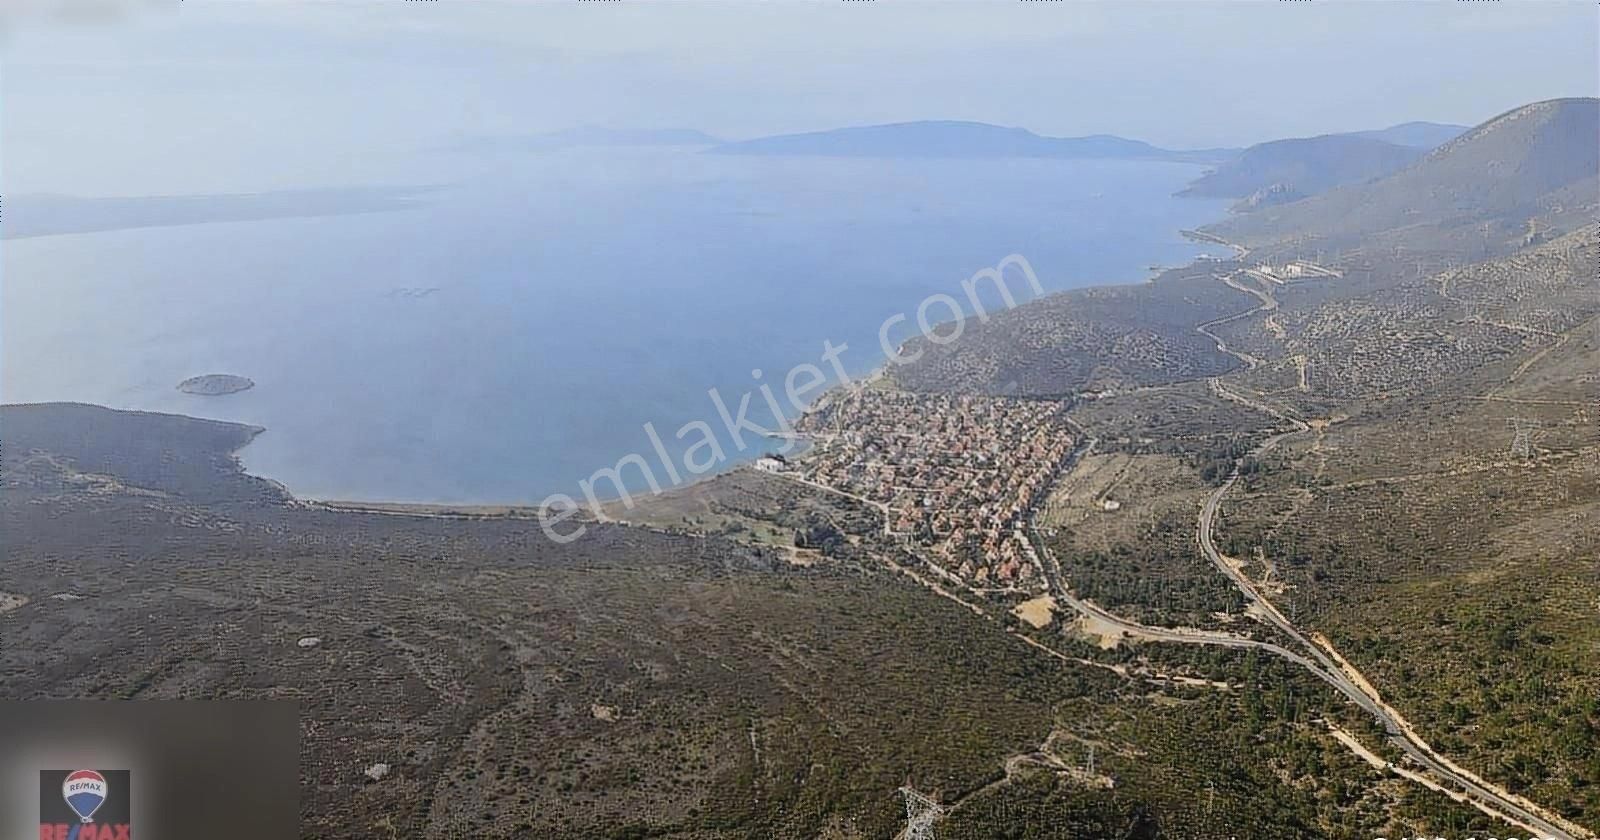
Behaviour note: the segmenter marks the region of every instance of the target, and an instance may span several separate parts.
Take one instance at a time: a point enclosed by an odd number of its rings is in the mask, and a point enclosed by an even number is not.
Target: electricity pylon
[[[1539,430],[1541,423],[1537,420],[1522,418],[1507,418],[1507,427],[1513,431],[1513,437],[1510,449],[1511,457],[1527,459],[1532,457],[1531,437],[1533,432]]]
[[[905,800],[907,819],[907,826],[903,836],[907,840],[934,840],[933,823],[945,813],[944,808],[935,800],[918,792],[908,785],[899,789]]]

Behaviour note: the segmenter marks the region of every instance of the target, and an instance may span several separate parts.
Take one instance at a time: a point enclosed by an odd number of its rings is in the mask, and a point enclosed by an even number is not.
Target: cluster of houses
[[[927,395],[867,389],[832,402],[801,421],[819,445],[804,461],[809,479],[886,506],[892,531],[921,544],[930,556],[952,572],[977,584],[1004,585],[1031,580],[1035,572],[1022,529],[1031,510],[1042,501],[1057,470],[1071,451],[1072,439],[1063,419],[1063,402],[949,395]]]

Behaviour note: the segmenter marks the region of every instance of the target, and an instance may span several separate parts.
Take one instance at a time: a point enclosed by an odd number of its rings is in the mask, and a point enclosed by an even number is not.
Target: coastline
[[[250,431],[246,440],[228,454],[242,474],[267,483],[283,496],[286,504],[338,512],[459,519],[499,519],[538,520],[542,509],[540,504],[513,502],[454,502],[431,500],[366,499],[325,496],[299,496],[283,482],[271,476],[251,471],[244,463],[240,453],[270,428],[256,424],[181,413],[101,406],[112,410],[166,415],[238,426]],[[812,436],[791,430],[798,421],[825,407],[842,392],[893,386],[891,369],[915,338],[901,340],[891,357],[886,356],[865,375],[831,385],[792,418],[784,418],[791,431],[775,429],[760,435],[762,439],[802,443],[806,447],[793,458],[804,459],[811,448]],[[681,493],[743,470],[755,470],[754,463],[769,453],[760,451],[729,460],[708,471],[663,487],[660,493],[644,490],[598,497],[602,510],[621,503],[625,494],[635,500],[635,508],[653,498]],[[1104,283],[1054,291],[1017,303],[1019,308],[1056,295],[1098,288],[1133,285],[1129,283]],[[575,518],[590,523],[632,524],[616,516],[595,517],[587,506],[581,506]],[[12,405],[79,402],[72,400],[50,400],[40,402],[6,403]],[[1236,248],[1240,247],[1220,240],[1204,240]],[[1188,239],[1191,231],[1178,231]],[[1154,282],[1158,277],[1138,282]],[[1195,259],[1185,265],[1192,267]]]
[[[269,428],[251,423],[172,412],[112,408],[119,411],[167,415],[239,426],[250,431],[246,440],[228,454],[242,474],[266,483],[282,496],[286,504],[338,512],[473,520],[508,519],[539,521],[543,509],[540,503],[492,501],[458,502],[423,500],[340,498],[333,496],[298,496],[283,481],[249,469],[239,454]],[[597,497],[600,516],[587,505],[580,505],[573,519],[591,524],[606,523],[646,527],[625,518],[628,513],[650,504],[650,500],[694,491],[707,483],[744,471],[756,470],[755,462],[771,453],[758,446],[753,454],[741,449],[738,457],[726,459],[702,474],[693,475],[662,487],[660,492],[636,488]],[[792,430],[800,421],[825,407],[842,392],[858,392],[867,388],[894,388],[892,368],[916,339],[915,335],[897,343],[892,356],[886,356],[864,375],[830,385],[793,417],[784,417],[784,428],[770,430],[759,436],[763,440],[783,441],[805,447],[785,460],[802,461],[813,451],[814,436]],[[1211,257],[1202,254],[1190,258],[1185,264],[1157,271],[1153,277],[1137,281],[1103,283],[1049,291],[1015,304],[1018,309],[1058,295],[1156,282],[1168,273],[1184,271]],[[1198,229],[1177,229],[1178,236],[1191,242],[1232,248],[1238,260],[1249,254],[1249,249]],[[932,326],[973,319],[973,315],[938,322]],[[620,507],[625,496],[635,502],[632,508]],[[45,402],[83,402],[66,400]]]
[[[245,465],[242,453],[267,427],[253,424],[246,420],[225,420],[173,411],[125,410],[166,414],[246,426],[254,432],[232,455],[242,473],[270,484],[292,504],[335,510],[376,514],[476,518],[503,517],[524,519],[537,517],[541,508],[538,502],[489,500],[456,502],[431,499],[397,499],[393,497],[353,497],[330,494],[299,496],[284,482],[265,473],[253,471]],[[916,339],[915,335],[898,343],[892,356],[884,356],[863,375],[832,383],[802,410],[784,420],[784,428],[768,430],[759,439],[807,445],[792,458],[803,459],[809,453],[811,436],[791,430],[798,422],[829,404],[843,390],[894,387],[892,368]],[[678,482],[663,485],[659,495],[675,494],[741,470],[754,469],[754,463],[772,450],[759,445],[742,449],[702,474],[684,476]],[[1058,295],[1158,281],[1165,270],[1153,278],[1093,284],[1049,291],[1016,303],[1018,308]],[[603,509],[620,503],[626,495],[638,503],[658,495],[649,488],[629,487],[622,491],[596,496]],[[1178,229],[1177,234],[1190,242],[1226,245],[1243,252],[1241,247],[1192,230]],[[1183,264],[1190,268],[1205,256],[1198,254]],[[963,318],[940,321],[935,326],[975,317],[967,313]],[[583,505],[583,519],[591,518],[587,505]]]
[[[291,496],[297,503],[333,511],[391,515],[402,515],[462,519],[506,518],[517,519],[537,519],[541,509],[537,504],[500,503],[456,503],[424,501],[365,500],[309,498],[301,499]],[[742,470],[755,470],[754,463],[767,454],[761,453],[737,460],[732,459],[712,470],[664,487],[660,493],[638,492],[630,494],[637,506],[647,504],[649,499],[688,491]],[[890,378],[891,359],[885,358],[866,375],[846,383],[836,383],[823,391],[802,411],[786,422],[790,426],[823,407],[840,392],[883,386]],[[804,459],[811,448],[812,436],[801,432],[773,430],[762,435],[763,439],[795,442],[806,447],[789,460]],[[582,507],[578,517],[588,522],[608,521],[615,524],[632,524],[608,511],[606,520],[593,517],[587,507]],[[622,502],[623,496],[614,494],[599,498],[602,509],[610,509]],[[895,346],[896,357],[903,355],[910,339]]]
[[[664,490],[728,473],[771,452],[797,453],[756,393],[749,414],[751,423],[781,432],[768,438],[745,430],[742,442],[730,439],[704,392],[715,383],[732,408],[752,385],[738,362],[763,369],[788,422],[795,423],[844,380],[813,356],[819,338],[849,343],[840,360],[852,383],[874,388],[909,380],[905,354],[915,352],[916,303],[934,292],[950,294],[974,315],[948,267],[978,268],[981,255],[1020,250],[1038,265],[1048,293],[1145,283],[1148,263],[1183,264],[1202,251],[1175,232],[1219,219],[1220,204],[1171,198],[1172,192],[1199,172],[1198,164],[1119,164],[1107,173],[1097,161],[1050,161],[1048,171],[1018,177],[1006,166],[983,172],[987,189],[980,204],[953,200],[940,214],[906,215],[903,198],[852,182],[831,185],[867,201],[847,224],[832,213],[797,218],[796,223],[829,225],[819,232],[872,257],[830,267],[833,258],[807,244],[797,260],[780,248],[772,276],[758,284],[742,279],[731,290],[757,289],[774,300],[757,309],[742,302],[704,311],[726,323],[609,324],[636,308],[625,299],[578,314],[574,321],[611,325],[605,345],[624,349],[566,363],[573,373],[556,376],[517,370],[515,355],[478,360],[497,371],[491,388],[467,384],[436,406],[412,384],[449,367],[470,370],[480,347],[456,353],[457,343],[429,344],[454,328],[450,319],[518,308],[493,304],[504,283],[484,280],[483,293],[416,305],[380,303],[393,336],[424,330],[426,341],[405,341],[370,365],[348,357],[320,367],[302,362],[303,344],[279,353],[254,347],[229,357],[128,353],[120,364],[55,384],[18,378],[15,393],[26,400],[83,399],[109,407],[167,412],[265,425],[274,433],[238,454],[250,474],[280,482],[302,499],[374,507],[398,504],[466,510],[533,507],[553,492],[582,496],[577,483],[633,452],[644,456]],[[167,381],[211,369],[251,375],[258,387],[213,405],[173,393]],[[692,429],[676,440],[671,432],[688,419],[708,421],[727,457],[698,449],[699,475],[683,468],[681,454],[699,435]],[[661,331],[713,337],[725,351],[652,351]],[[821,365],[827,380],[801,373],[796,382],[818,384],[793,402],[785,398],[781,372],[804,360]],[[651,492],[643,475],[630,464],[622,469],[623,492],[601,477],[594,490],[604,500]],[[366,293],[387,293],[395,279],[342,292],[326,321],[341,323],[344,304],[364,306]],[[498,190],[485,196],[466,191],[437,215],[447,223],[502,196]],[[639,423],[653,419],[682,480],[665,473]],[[516,312],[513,336],[559,333],[537,318]],[[886,336],[901,358],[891,361],[875,332],[885,315],[910,315]],[[1068,202],[1040,200],[1045,177],[1064,186]],[[960,316],[936,302],[926,313],[930,322],[946,323]],[[1019,278],[1007,277],[1020,304],[1037,297]],[[1116,205],[1106,231],[1089,237],[1087,220],[1098,220]],[[252,247],[254,227],[224,237]],[[738,252],[758,257],[773,249],[756,241]],[[947,164],[928,160],[930,179],[952,170]],[[1003,305],[980,279],[990,313]],[[789,221],[760,222],[761,229],[782,233]],[[973,174],[957,165],[957,187]]]

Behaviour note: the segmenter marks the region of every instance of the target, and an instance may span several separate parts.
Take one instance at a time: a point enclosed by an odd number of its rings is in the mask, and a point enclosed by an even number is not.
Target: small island
[[[212,396],[231,394],[246,390],[254,386],[255,382],[245,377],[228,374],[206,374],[185,379],[177,385],[177,389],[188,394]]]

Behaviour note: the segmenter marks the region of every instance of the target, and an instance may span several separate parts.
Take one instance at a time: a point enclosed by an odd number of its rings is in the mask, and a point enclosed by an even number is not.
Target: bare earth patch
[[[1128,633],[1122,628],[1105,621],[1093,615],[1081,614],[1076,623],[1076,629],[1092,640],[1103,650],[1115,649],[1128,637]]]
[[[1013,611],[1016,616],[1036,629],[1048,626],[1053,620],[1056,603],[1054,597],[1046,595],[1025,601],[1018,605]]]

